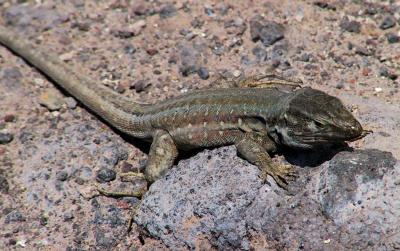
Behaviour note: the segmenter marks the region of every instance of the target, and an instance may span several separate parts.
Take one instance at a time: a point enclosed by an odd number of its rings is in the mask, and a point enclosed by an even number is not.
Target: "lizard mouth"
[[[362,138],[363,138],[369,134],[373,133],[373,131],[371,130],[363,130],[359,136],[345,141],[352,142],[358,140]]]
[[[324,135],[320,135],[316,134],[312,135],[302,135],[299,137],[301,142],[307,144],[313,145],[317,145],[329,143],[346,142],[352,142],[360,139],[363,138],[369,134],[372,133],[372,130],[362,130],[362,132],[355,136],[350,136],[346,137],[341,134],[339,135],[331,135],[327,136],[326,134]]]

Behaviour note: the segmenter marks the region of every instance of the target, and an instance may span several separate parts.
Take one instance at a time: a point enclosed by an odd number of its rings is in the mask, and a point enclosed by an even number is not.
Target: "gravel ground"
[[[217,87],[215,80],[222,76],[244,76],[274,70],[286,76],[300,78],[308,86],[322,90],[341,99],[366,128],[375,132],[349,146],[353,148],[332,155],[284,153],[275,159],[302,167],[300,179],[291,185],[289,194],[277,188],[272,181],[267,184],[260,184],[258,169],[237,157],[233,147],[202,151],[194,155],[185,156],[167,176],[153,184],[142,203],[134,198],[109,198],[97,195],[92,189],[96,184],[111,190],[144,190],[146,185],[138,181],[123,182],[119,173],[142,170],[146,160],[147,144],[118,134],[30,66],[4,48],[0,46],[0,213],[0,250],[59,250],[198,249],[225,249],[338,250],[351,249],[392,250],[400,247],[399,169],[400,147],[400,104],[400,4],[395,1],[351,1],[343,0],[321,1],[140,1],[48,1],[0,1],[0,23],[19,33],[42,48],[58,55],[62,60],[114,90],[139,102],[155,102],[196,89]],[[127,230],[132,208],[139,206],[139,212],[131,231]]]

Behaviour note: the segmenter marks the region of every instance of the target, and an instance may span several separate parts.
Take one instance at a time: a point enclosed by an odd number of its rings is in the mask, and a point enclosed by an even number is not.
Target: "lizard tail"
[[[147,137],[144,126],[139,117],[144,113],[144,106],[115,93],[104,86],[96,84],[96,82],[83,74],[64,63],[57,57],[50,54],[41,52],[36,46],[26,41],[16,34],[0,26],[0,43],[31,64],[42,72],[70,94],[99,116],[121,131],[136,137]]]

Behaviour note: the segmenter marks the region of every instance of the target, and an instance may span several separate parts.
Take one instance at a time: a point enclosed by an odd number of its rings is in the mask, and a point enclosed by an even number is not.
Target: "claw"
[[[286,190],[288,189],[288,182],[295,181],[298,177],[298,173],[294,167],[290,166],[276,166],[276,170],[275,168],[271,173],[263,173],[262,177],[264,181],[269,174],[273,179],[274,179],[277,184],[277,185]]]

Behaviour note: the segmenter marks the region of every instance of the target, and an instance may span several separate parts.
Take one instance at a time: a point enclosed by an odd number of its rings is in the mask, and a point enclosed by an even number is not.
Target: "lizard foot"
[[[127,228],[127,233],[130,233],[131,232],[134,221],[134,219],[137,214],[137,212],[140,206],[141,202],[135,206],[131,209],[130,217],[127,224],[128,225]]]
[[[122,181],[131,181],[133,179],[141,179],[146,180],[146,179],[143,173],[135,172],[128,172],[124,173],[120,173],[119,176],[120,176]]]
[[[298,176],[298,174],[296,170],[293,166],[287,165],[278,165],[274,164],[269,166],[271,167],[266,170],[265,168],[263,171],[261,177],[265,182],[268,176],[268,175],[272,177],[278,185],[286,190],[287,190],[288,182],[290,181],[294,181]]]
[[[144,194],[147,191],[138,190],[140,191],[110,191],[102,188],[97,185],[96,184],[96,189],[101,195],[109,197],[134,197],[141,198]]]

